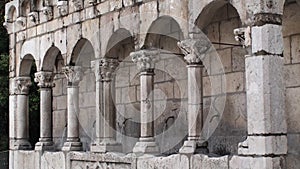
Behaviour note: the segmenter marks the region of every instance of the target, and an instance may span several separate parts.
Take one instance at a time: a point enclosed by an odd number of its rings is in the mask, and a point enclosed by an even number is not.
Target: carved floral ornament
[[[35,73],[35,82],[37,82],[39,87],[44,88],[51,88],[55,86],[53,82],[53,79],[54,77],[52,72],[46,72],[43,71]]]
[[[108,81],[112,80],[114,73],[114,72],[118,66],[119,65],[119,61],[117,59],[113,59],[103,58],[104,59],[100,59],[100,71],[101,77],[103,81]]]
[[[207,37],[202,37],[204,38],[190,39],[184,40],[180,42],[178,42],[178,46],[181,50],[185,56],[184,58],[187,62],[189,64],[200,64],[205,57],[207,53],[211,47],[211,44]]]
[[[159,49],[154,49],[152,50],[141,50],[136,52],[132,52],[130,55],[132,59],[133,62],[137,64],[137,66],[140,71],[144,71],[153,70],[155,67],[155,63],[159,61],[160,57],[160,53],[161,53]]]
[[[101,59],[97,59],[99,60],[92,61],[92,69],[94,70],[96,77],[96,81],[108,81],[112,80],[114,73],[119,64],[119,61],[117,59],[107,58],[103,58]]]
[[[73,3],[76,11],[82,9],[83,7],[83,1],[81,0],[72,0]]]
[[[67,66],[63,68],[62,71],[65,75],[68,81],[68,86],[78,86],[80,81],[82,80],[83,75],[83,71],[81,66]]]
[[[234,29],[235,40],[243,45],[243,47],[247,47],[251,46],[252,41],[251,36],[251,28],[249,27],[245,27],[247,28],[240,28]]]
[[[68,9],[68,1],[58,1],[57,3],[57,7],[59,10],[60,15],[63,16],[67,15],[69,10]]]
[[[11,81],[12,85],[10,91],[11,94],[23,95],[27,95],[29,92],[30,86],[32,85],[31,78],[29,77],[17,77],[12,80],[14,81]]]

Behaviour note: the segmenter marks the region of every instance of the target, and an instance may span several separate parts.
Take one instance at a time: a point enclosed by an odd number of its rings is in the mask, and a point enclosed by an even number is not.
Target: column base
[[[246,155],[250,156],[257,155],[265,156],[270,155],[283,155],[287,154],[287,136],[285,135],[277,135],[275,136],[248,136],[246,140],[243,142],[239,143],[238,148],[238,154],[241,155]]]
[[[31,150],[32,148],[32,147],[28,140],[24,139],[17,139],[15,140],[11,140],[10,143],[9,148],[10,146],[10,150]]]
[[[75,142],[68,141],[66,142],[65,142],[62,148],[62,151],[81,151],[82,149],[82,143],[77,141]]]
[[[92,143],[91,148],[90,146],[90,151],[93,152],[99,153],[116,152],[122,152],[122,145],[114,140],[115,139],[105,139],[100,142],[98,142]]]
[[[208,146],[207,142],[203,142],[201,143],[198,141],[190,140],[186,140],[188,141],[185,141],[183,146],[180,148],[179,153],[182,154],[192,154],[199,153],[204,154],[208,153],[207,144]]]
[[[54,145],[53,141],[48,141],[46,142],[37,142],[35,146],[35,150],[38,151],[50,151],[54,150]]]
[[[153,141],[141,141],[145,139],[140,139],[140,141],[136,143],[136,144],[133,149],[133,153],[138,154],[136,155],[150,154],[154,155],[158,155],[160,152],[158,144],[153,140],[155,139],[150,139]]]

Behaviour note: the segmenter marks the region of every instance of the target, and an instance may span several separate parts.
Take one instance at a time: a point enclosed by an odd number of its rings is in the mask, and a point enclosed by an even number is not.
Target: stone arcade
[[[156,168],[181,169],[229,169],[298,169],[300,165],[300,44],[300,0],[294,0],[90,0],[86,1],[80,0],[12,0],[6,4],[5,24],[10,38],[10,96],[9,169],[97,169],[102,168],[125,169],[152,169]],[[40,120],[40,139],[34,146],[29,141],[30,136],[29,123],[29,88],[33,85],[30,74],[33,65],[36,65],[35,80],[40,92]]]

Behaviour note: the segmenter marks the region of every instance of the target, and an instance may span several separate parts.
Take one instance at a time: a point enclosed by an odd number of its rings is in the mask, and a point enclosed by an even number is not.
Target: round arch
[[[120,60],[121,62],[125,57],[129,56],[130,52],[134,51],[134,42],[133,38],[131,34],[127,29],[121,28],[120,28],[112,34],[112,35],[109,39],[107,44],[105,56],[103,57],[111,58],[115,58]]]
[[[58,64],[57,66],[59,60],[63,60],[61,53],[61,52],[57,47],[53,46],[49,48],[46,53],[41,62],[41,65],[40,70],[43,71],[54,71],[58,68]]]
[[[177,42],[184,39],[184,35],[180,26],[177,21],[173,18],[169,16],[161,16],[152,23],[148,31],[142,48],[156,48],[165,50],[176,53],[181,53],[177,45]]]
[[[35,63],[35,59],[34,58],[31,54],[28,54],[24,56],[21,61],[19,67],[20,65],[19,70],[19,76],[30,76],[31,68],[32,68],[32,64]]]
[[[95,59],[95,51],[93,47],[91,42],[88,40],[84,38],[83,38],[79,40],[78,41],[73,49],[71,56],[68,61],[68,65],[78,66],[82,66],[86,68],[91,66],[90,65],[91,61]]]

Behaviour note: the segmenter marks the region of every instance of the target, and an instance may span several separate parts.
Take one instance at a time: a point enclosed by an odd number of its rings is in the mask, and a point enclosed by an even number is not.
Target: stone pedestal
[[[154,100],[152,92],[154,88],[154,71],[155,63],[159,58],[159,54],[160,54],[158,50],[142,50],[137,52],[131,53],[132,60],[136,63],[140,71],[140,77],[141,109],[141,131],[139,140],[133,149],[133,152],[137,154],[159,154],[159,147],[155,141],[154,134],[154,111],[153,113],[154,107]]]
[[[10,141],[10,149],[13,150],[27,150],[31,149],[31,145],[28,140],[29,138],[29,110],[28,103],[29,105],[28,98],[29,88],[31,85],[31,78],[29,77],[17,77],[10,83],[15,83],[11,86],[14,88],[11,93],[11,98],[16,106],[11,106],[16,108],[14,112],[10,117],[14,116],[13,117],[13,123],[9,125],[14,126],[10,129],[14,134],[14,135]]]
[[[114,80],[115,76],[114,72],[118,65],[118,59],[111,59],[105,58],[93,62],[93,67],[95,71],[96,77],[96,104],[100,107],[97,107],[96,132],[96,138],[95,142],[91,146],[91,151],[94,152],[106,153],[107,152],[122,152],[122,145],[116,141],[116,110],[114,100],[115,102],[115,96],[114,89],[115,91]]]
[[[48,72],[40,71],[42,72],[37,72],[35,75],[35,80],[40,88],[40,136],[39,141],[35,146],[35,150],[41,151],[46,150],[53,150],[54,146],[52,134],[52,87],[54,87],[53,80],[53,74],[52,72]]]
[[[68,110],[67,123],[67,139],[62,148],[63,151],[78,151],[82,150],[82,143],[80,142],[79,133],[79,120],[78,118],[80,110],[79,107],[79,83],[82,79],[83,74],[80,66],[71,66],[63,68],[63,71],[68,81],[67,92],[68,105],[67,106]]]
[[[188,64],[187,68],[188,70],[188,112],[187,116],[188,120],[188,140],[184,142],[183,147],[178,151],[182,154],[193,154],[197,152],[206,153],[208,152],[207,146],[207,142],[202,138],[201,134],[203,126],[203,91],[202,74],[204,66],[202,64],[202,60],[205,56],[205,52],[209,49],[209,45],[205,41],[202,43],[201,39],[187,39],[177,44],[185,54],[185,59]],[[200,45],[195,46],[191,45],[197,43]]]

